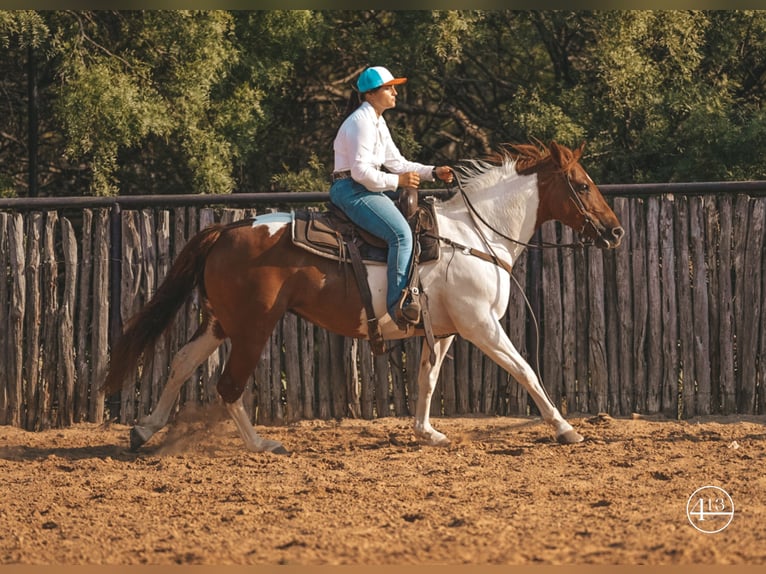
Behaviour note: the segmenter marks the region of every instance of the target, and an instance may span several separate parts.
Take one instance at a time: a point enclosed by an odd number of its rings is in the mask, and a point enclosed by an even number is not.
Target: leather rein
[[[513,243],[532,249],[545,249],[562,248],[581,249],[592,243],[580,241],[567,244],[560,244],[540,241],[539,243],[527,243],[511,237],[494,228],[478,211],[470,200],[464,189],[457,172],[453,169],[453,174],[462,198],[468,208],[474,223],[474,225],[489,253],[462,244],[442,236],[435,237],[441,241],[464,253],[492,263],[512,274],[512,266],[497,256],[491,244],[480,226],[479,222],[499,236]],[[574,204],[578,212],[583,218],[583,224],[577,232],[581,236],[589,224],[598,234],[598,229],[574,187],[568,174],[566,174],[566,180],[570,190],[569,198]]]

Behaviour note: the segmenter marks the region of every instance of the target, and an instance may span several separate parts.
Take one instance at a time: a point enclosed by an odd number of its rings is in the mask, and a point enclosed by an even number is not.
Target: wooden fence
[[[766,198],[738,193],[611,195],[609,200],[628,233],[619,250],[574,249],[527,250],[513,272],[525,288],[539,322],[539,338],[521,290],[512,290],[508,314],[503,321],[512,340],[534,366],[539,353],[540,369],[548,392],[564,413],[662,413],[671,416],[765,412],[766,348],[762,313],[766,312],[766,255],[763,251]],[[178,252],[194,233],[214,221],[229,221],[253,215],[255,210],[190,206],[114,210],[114,206],[53,210],[5,209],[0,215],[0,422],[33,430],[108,419],[130,422],[151,410],[158,399],[172,356],[199,324],[199,303],[192,298],[158,348],[152,363],[143,365],[132,386],[118,397],[105,397],[99,389],[108,361],[109,345],[119,332],[120,325],[147,301],[164,277]],[[367,342],[342,338],[288,314],[279,324],[246,390],[245,402],[256,424],[276,424],[310,418],[402,416],[414,413],[420,339],[395,343],[389,356],[372,356]],[[512,415],[533,413],[524,390],[471,344],[457,337],[443,368],[431,410],[434,415],[488,414]],[[215,401],[215,384],[229,349],[224,344],[183,387],[180,403]],[[542,240],[572,242],[572,231],[550,222],[541,229]],[[110,293],[120,293],[119,300],[110,301]]]

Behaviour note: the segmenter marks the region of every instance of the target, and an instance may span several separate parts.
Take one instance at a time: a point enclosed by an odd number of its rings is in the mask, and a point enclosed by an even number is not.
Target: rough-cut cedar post
[[[695,371],[695,379],[697,383],[696,410],[698,415],[710,414],[711,391],[710,344],[709,330],[707,273],[705,257],[705,233],[702,198],[698,196],[689,197],[691,239],[693,316],[693,325],[694,333],[693,344]],[[760,296],[760,284],[757,291]]]
[[[658,413],[661,408],[662,362],[662,328],[660,271],[659,224],[659,200],[653,197],[646,200],[646,244],[647,294],[648,314],[647,318],[646,363],[647,384],[646,409],[647,413]]]
[[[543,343],[540,369],[541,380],[554,404],[560,405],[562,383],[562,326],[561,279],[558,249],[544,249],[542,255],[542,301],[541,312],[538,319],[541,323],[542,339]],[[549,222],[541,227],[542,240],[547,243],[558,243],[555,222]]]
[[[476,349],[480,359],[480,366],[483,370],[483,386],[478,407],[478,412],[489,415],[493,414],[497,414],[498,406],[500,382],[499,373],[500,370],[499,366],[485,355]]]
[[[404,347],[402,341],[396,341],[391,343],[391,349],[389,356],[392,360],[390,371],[391,375],[392,385],[393,407],[395,416],[404,416],[407,414],[405,385],[404,375],[402,367],[404,364],[404,355],[403,351]]]
[[[102,422],[104,417],[104,393],[102,389],[102,385],[108,363],[109,301],[107,297],[109,285],[109,209],[101,209],[96,212],[95,219],[93,260],[93,290],[94,296],[92,332],[92,358],[91,401],[89,407],[89,421],[94,422]]]
[[[419,371],[420,355],[422,344],[422,339],[418,338],[411,338],[403,341],[405,352],[405,368],[408,412],[414,415],[416,406],[419,389],[417,380]]]
[[[301,417],[302,411],[301,382],[301,365],[303,360],[300,353],[298,323],[298,317],[292,313],[287,313],[283,319],[283,334],[286,359],[285,363],[286,389],[287,400],[286,409],[286,419],[288,423],[298,421]]]
[[[513,266],[512,273],[517,282],[511,281],[511,288],[507,322],[508,328],[508,335],[511,341],[522,356],[527,355],[527,307],[523,290],[526,286],[527,264],[528,257],[525,250]],[[513,415],[526,415],[527,405],[528,398],[526,389],[522,386],[509,374],[505,370],[501,371],[507,382],[506,389],[508,404],[504,414]]]
[[[172,257],[173,261],[175,261],[185,245],[188,237],[187,230],[187,221],[188,217],[187,208],[180,207],[173,209],[173,224]],[[187,303],[178,313],[170,330],[169,345],[171,356],[175,356],[178,351],[186,344],[187,338],[187,313],[185,312],[188,307]],[[189,383],[185,383],[180,393],[180,396],[182,400],[190,394],[189,388]]]
[[[328,346],[326,351],[329,355],[330,363],[330,402],[331,416],[335,418],[344,417],[347,411],[346,382],[344,364],[345,359],[343,354],[344,348],[342,336],[330,332],[328,335]]]
[[[589,293],[590,327],[589,341],[590,345],[589,360],[591,377],[590,412],[595,413],[607,411],[608,372],[606,366],[606,344],[604,300],[603,257],[601,250],[591,247],[588,251],[589,269]]]
[[[321,419],[329,419],[331,416],[331,388],[332,384],[330,380],[329,333],[324,329],[318,328],[316,332],[316,343],[320,350],[318,358],[318,368],[316,372],[318,394],[317,392],[318,403],[317,416]]]
[[[23,367],[23,323],[26,307],[26,280],[24,272],[24,224],[22,215],[17,213],[10,216],[8,239],[9,265],[11,270],[11,280],[9,322],[9,342],[7,358],[8,368],[7,405],[6,418],[9,425],[19,427],[21,423]]]
[[[355,338],[344,338],[344,367],[346,371],[346,390],[348,406],[348,412],[347,416],[354,418],[360,418],[360,400],[359,367],[358,354],[359,340]],[[285,326],[288,318],[293,315],[289,313],[285,318]],[[288,394],[290,389],[289,381],[288,383]],[[285,341],[285,347],[287,350],[287,341]],[[292,362],[288,360],[287,363]]]
[[[646,337],[648,306],[647,294],[646,241],[646,218],[643,200],[635,200],[631,210],[632,214],[630,232],[631,258],[633,281],[631,287],[633,291],[633,326],[632,347],[634,375],[633,384],[633,409],[637,412],[646,413]]]
[[[200,398],[203,403],[210,404],[216,401],[218,397],[216,385],[222,371],[231,344],[227,340],[217,351],[213,352],[209,358],[201,364],[200,383]],[[200,230],[214,223],[215,213],[213,209],[201,209],[199,214],[200,222]],[[253,394],[251,381],[247,383],[243,396],[243,402],[248,413],[252,413]],[[227,217],[228,210],[222,216]]]
[[[272,424],[280,425],[284,424],[283,390],[282,371],[282,324],[280,320],[275,327],[269,340],[271,361],[269,374],[269,378],[271,386],[271,418]],[[342,383],[343,379],[342,376],[337,380]],[[340,342],[341,348],[343,343],[341,338]],[[342,389],[345,391],[345,384]],[[342,362],[340,366],[342,372]]]
[[[447,416],[454,413],[456,408],[455,381],[454,340],[453,343],[442,363],[436,385],[431,399],[430,412],[432,417]]]
[[[185,329],[181,338],[181,348],[187,343],[198,329],[200,322],[200,309],[199,292],[195,289],[185,307],[185,319],[184,323]],[[214,211],[211,207],[198,210],[189,207],[187,214],[187,234],[182,244],[179,248],[179,252],[185,245],[187,241],[214,220]],[[181,393],[181,399],[184,404],[188,403],[197,404],[200,400],[200,369],[196,369],[185,384]],[[243,399],[246,410],[252,417],[252,406],[245,395]]]
[[[720,342],[719,360],[720,378],[721,412],[725,415],[736,412],[736,401],[734,359],[734,312],[732,278],[732,256],[731,252],[733,227],[732,222],[732,198],[727,195],[722,195],[719,199],[719,223],[720,227],[718,280],[719,288],[719,325],[718,338]]]
[[[758,374],[757,363],[757,355],[759,347],[758,337],[761,325],[761,286],[762,274],[761,269],[763,253],[764,227],[764,218],[766,214],[766,202],[761,198],[754,198],[751,202],[748,237],[745,250],[744,271],[744,296],[746,308],[744,314],[744,318],[740,359],[739,363],[742,374],[742,384],[739,394],[739,413],[755,414],[756,388]]]
[[[6,425],[7,409],[7,386],[10,381],[8,370],[8,355],[9,319],[8,312],[9,304],[8,281],[9,283],[7,237],[8,215],[0,211],[0,425]]]
[[[477,413],[481,412],[483,386],[489,382],[483,370],[483,354],[476,346],[470,345],[470,370],[471,376],[468,382],[470,397],[470,412]]]
[[[618,412],[620,387],[619,364],[619,342],[617,337],[613,334],[617,332],[619,325],[616,280],[616,262],[614,249],[603,253],[606,330],[607,336],[606,341],[607,363],[608,378],[607,403],[608,412]]]
[[[156,251],[155,255],[156,275],[156,286],[160,285],[166,276],[170,266],[170,216],[168,210],[161,210],[156,213]],[[150,409],[153,410],[159,399],[161,392],[164,387],[169,371],[169,364],[168,337],[166,333],[158,341],[154,354],[153,371],[151,386],[151,392]]]
[[[633,393],[635,372],[634,367],[633,342],[633,293],[635,285],[632,276],[631,253],[631,238],[626,235],[621,246],[615,253],[615,284],[617,296],[618,315],[618,328],[616,334],[619,349],[618,354],[619,379],[613,384],[619,387],[619,402],[614,403],[612,407],[615,414],[629,414],[634,410]],[[631,218],[631,208],[632,202],[626,198],[614,198],[614,211],[625,229],[630,233],[632,227]]]
[[[315,377],[315,364],[314,359],[315,355],[314,338],[314,326],[309,322],[300,318],[298,324],[300,340],[301,374],[301,384],[303,399],[303,405],[302,410],[304,418],[310,419],[315,417],[315,398],[316,394]],[[370,399],[369,404],[371,409],[372,402]]]
[[[40,338],[41,313],[40,278],[40,263],[42,227],[42,212],[32,212],[26,216],[27,257],[25,269],[27,288],[27,303],[25,327],[26,413],[24,428],[28,430],[40,430],[42,419],[39,409],[40,395],[40,368],[41,360],[40,353],[41,349]]]
[[[374,376],[372,360],[372,350],[371,352],[369,341],[365,340],[360,340],[359,349],[359,364],[361,391],[360,403],[362,419],[370,419],[374,418],[374,398],[375,394],[374,383]]]
[[[455,360],[455,380],[456,402],[456,414],[466,414],[470,412],[468,392],[470,376],[470,344],[460,336],[457,336],[453,344]]]
[[[142,265],[139,260],[141,244],[137,212],[132,210],[122,210],[121,215],[122,236],[121,286],[120,317],[123,325],[127,324],[131,317],[141,309],[142,301],[140,296],[141,288]],[[131,424],[136,418],[136,397],[138,373],[131,373],[132,380],[122,389],[120,401],[120,423],[125,424]]]
[[[256,423],[262,425],[267,425],[272,424],[272,388],[270,374],[272,359],[272,351],[271,338],[269,338],[264,345],[258,364],[253,375],[253,379],[255,384],[255,403],[257,406],[255,417],[251,416],[252,421],[254,417]],[[243,398],[246,410],[250,411],[252,403],[251,396],[247,388],[251,386],[249,380]]]
[[[82,217],[81,253],[79,275],[79,290],[78,294],[76,335],[77,339],[75,405],[75,422],[82,422],[88,418],[89,406],[89,395],[92,378],[90,372],[89,363],[92,352],[89,342],[90,323],[92,308],[91,302],[92,282],[92,209],[83,209]]]
[[[154,216],[152,209],[140,210],[137,220],[141,247],[141,255],[140,266],[142,270],[141,281],[141,288],[143,293],[142,305],[146,304],[154,294],[157,285],[155,269],[156,259]],[[149,413],[152,406],[151,402],[154,370],[154,365],[160,358],[156,356],[157,345],[154,346],[151,362],[144,361],[140,380],[137,416],[142,417]]]
[[[382,417],[390,416],[391,393],[390,388],[389,364],[387,355],[374,355],[373,363],[375,386],[375,400],[377,416]]]
[[[589,334],[590,330],[589,319],[589,299],[587,255],[587,251],[583,249],[574,253],[576,285],[576,364],[575,368],[578,384],[578,412],[589,412],[589,398],[591,390],[590,384],[589,349]]]
[[[725,347],[730,346],[727,342],[719,339],[720,327],[720,313],[719,256],[720,233],[719,210],[716,196],[702,197],[702,215],[705,228],[705,242],[702,247],[707,269],[708,300],[708,309],[709,329],[705,344],[709,350],[710,372],[710,399],[709,403],[710,413],[719,414],[721,407],[720,393],[721,375],[721,354],[726,352]]]
[[[59,334],[58,327],[58,267],[55,249],[55,238],[58,221],[58,214],[54,211],[47,211],[45,219],[45,228],[43,242],[42,271],[42,299],[43,303],[42,332],[43,349],[45,349],[40,382],[39,422],[40,428],[45,429],[58,426],[57,415],[54,419],[52,411],[53,399],[57,394],[57,364],[59,359],[57,355]]]
[[[744,287],[748,279],[745,274],[745,250],[747,246],[747,240],[750,204],[750,197],[741,194],[737,196],[734,208],[732,244],[733,270],[735,279],[733,299],[734,319],[734,330],[737,342],[736,357],[737,370],[735,382],[736,388],[735,397],[738,397],[742,386],[752,384],[743,378],[742,359],[742,350],[739,344],[743,341],[744,323],[744,315],[749,312],[749,302],[744,301]]]
[[[662,265],[660,270],[662,287],[662,352],[663,356],[662,385],[662,395],[661,408],[666,415],[675,419],[678,415],[679,368],[678,359],[678,311],[676,293],[674,223],[674,203],[671,196],[667,196],[660,206],[659,225],[659,236]]]
[[[688,198],[684,197],[678,197],[676,203],[675,239],[676,247],[676,279],[679,315],[680,355],[682,368],[681,383],[683,388],[681,409],[684,417],[693,417],[696,413],[695,396],[693,334],[693,322],[692,299],[690,283],[689,232]]]
[[[71,222],[65,218],[61,219],[62,249],[64,260],[65,276],[61,307],[59,313],[59,360],[58,364],[59,392],[59,424],[66,426],[72,425],[74,421],[75,371],[74,324],[74,312],[76,301],[78,258],[76,238]]]
[[[576,283],[574,265],[574,255],[572,249],[566,248],[561,252],[562,270],[561,280],[562,286],[562,362],[563,396],[566,401],[567,413],[578,410],[577,405],[575,356],[576,344],[576,310],[577,304],[575,287]],[[574,240],[574,234],[570,227],[562,226],[561,233],[561,244],[571,244]],[[512,284],[512,290],[516,287]]]

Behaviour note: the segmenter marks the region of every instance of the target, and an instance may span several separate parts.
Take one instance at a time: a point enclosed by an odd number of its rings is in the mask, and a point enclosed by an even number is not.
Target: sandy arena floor
[[[493,418],[434,419],[434,426],[452,438],[452,448],[424,447],[415,442],[409,419],[310,421],[287,427],[258,427],[260,434],[283,441],[291,456],[246,453],[231,421],[221,418],[219,410],[186,409],[171,428],[158,434],[137,454],[127,449],[129,427],[83,424],[67,429],[34,433],[0,426],[0,564],[435,564],[766,564],[766,417],[712,418],[685,422],[577,416],[571,420],[587,441],[567,448],[556,444],[548,427],[537,419]],[[686,506],[691,493],[706,485],[719,485],[731,495],[735,511],[729,527],[717,534],[698,533],[687,518]]]

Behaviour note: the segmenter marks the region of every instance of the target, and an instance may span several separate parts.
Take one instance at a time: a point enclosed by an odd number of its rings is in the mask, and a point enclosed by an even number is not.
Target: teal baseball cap
[[[408,78],[395,78],[387,68],[380,66],[374,66],[366,69],[361,73],[357,81],[357,88],[360,93],[364,93],[382,86],[405,84]]]

